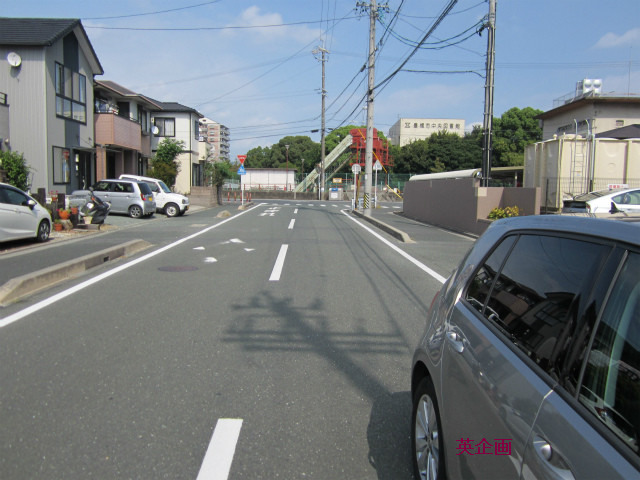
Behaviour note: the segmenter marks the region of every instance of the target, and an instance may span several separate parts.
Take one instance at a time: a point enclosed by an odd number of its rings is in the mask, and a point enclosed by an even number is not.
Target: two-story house
[[[49,191],[55,190],[68,193],[83,186],[83,179],[95,172],[95,141],[93,115],[93,88],[94,76],[104,74],[102,67],[80,20],[76,19],[54,19],[0,18],[0,92],[3,98],[4,107],[8,108],[9,137],[2,140],[12,150],[23,154],[32,170],[30,182],[33,187],[44,187]]]
[[[199,120],[204,116],[195,109],[173,102],[162,102],[155,100],[151,100],[158,108],[151,112],[153,119],[154,133],[151,144],[153,152],[157,151],[158,144],[166,138],[183,142],[184,151],[177,159],[180,166],[180,170],[176,179],[175,191],[186,195],[191,193],[191,186],[202,186],[204,182],[204,164],[206,160],[200,157],[200,129]]]
[[[149,165],[149,160],[152,155],[151,144],[152,133],[151,112],[162,108],[146,97],[136,93],[112,81],[96,81],[94,85],[95,107],[94,121],[95,127],[96,161],[97,179],[108,178],[117,178],[120,174],[127,173],[141,175],[146,175]]]

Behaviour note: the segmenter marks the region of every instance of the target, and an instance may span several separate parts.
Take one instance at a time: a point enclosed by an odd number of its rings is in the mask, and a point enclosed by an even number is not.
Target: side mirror
[[[37,202],[31,199],[30,198],[27,202],[27,206],[32,210],[34,209],[37,203]]]

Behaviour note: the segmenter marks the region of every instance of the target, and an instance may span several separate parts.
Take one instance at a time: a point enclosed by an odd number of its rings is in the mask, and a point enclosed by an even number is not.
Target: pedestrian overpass
[[[335,173],[349,161],[349,156],[343,162],[339,163],[337,161],[342,154],[352,145],[353,139],[352,134],[347,134],[343,140],[326,156],[324,162],[325,178],[325,182],[332,178]],[[295,187],[295,192],[302,192],[310,186],[315,185],[320,174],[316,169],[313,169],[306,178]]]

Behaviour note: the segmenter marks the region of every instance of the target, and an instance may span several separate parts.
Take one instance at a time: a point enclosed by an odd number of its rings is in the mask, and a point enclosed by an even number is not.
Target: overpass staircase
[[[324,161],[325,181],[329,180],[333,175],[349,161],[349,157],[339,164],[336,162],[339,158],[352,144],[353,138],[350,134],[347,134],[343,140],[326,156]],[[320,174],[315,168],[306,178],[295,187],[295,192],[302,192],[310,185],[315,185]],[[330,170],[329,166],[335,167]]]

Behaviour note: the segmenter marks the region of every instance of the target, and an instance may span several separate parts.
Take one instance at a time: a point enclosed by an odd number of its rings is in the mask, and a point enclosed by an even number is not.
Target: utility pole
[[[321,98],[322,96],[321,105],[321,157],[320,168],[321,166],[320,178],[319,195],[318,199],[322,201],[322,195],[325,184],[325,130],[326,132],[325,123],[325,105],[326,93],[325,84],[325,65],[326,59],[325,54],[329,53],[324,47],[319,47],[313,51],[314,54],[321,53],[322,55],[321,61],[322,63],[322,85]]]
[[[367,217],[371,217],[371,198],[372,176],[373,142],[374,106],[375,61],[375,31],[378,7],[377,6],[376,0],[371,0],[370,7],[370,26],[369,47],[368,70],[367,109],[366,141],[365,148],[365,175],[364,198],[364,209],[363,214]]]
[[[485,27],[488,31],[485,92],[485,99],[483,129],[483,148],[482,171],[482,187],[488,187],[491,170],[492,142],[493,107],[494,85],[495,53],[495,29],[496,7],[496,0],[489,0],[489,13],[488,20]]]

